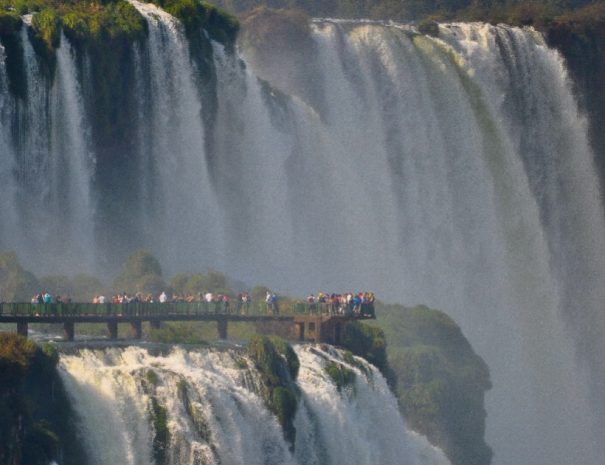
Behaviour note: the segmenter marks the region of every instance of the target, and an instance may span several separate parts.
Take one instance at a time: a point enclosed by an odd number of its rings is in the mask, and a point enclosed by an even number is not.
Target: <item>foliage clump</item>
[[[201,293],[209,292],[221,294],[233,294],[229,288],[226,277],[224,274],[214,270],[211,270],[206,273],[180,273],[174,276],[170,281],[170,286],[174,292],[183,295],[197,295]]]
[[[235,17],[202,0],[152,0],[166,11],[181,21],[188,36],[198,34],[203,30],[207,31],[211,39],[216,41],[225,45],[232,45],[235,41],[239,27],[239,23]]]
[[[171,344],[204,344],[208,343],[204,339],[198,326],[189,322],[167,322],[160,328],[152,328],[148,335],[148,339],[153,342]]]
[[[2,11],[0,8],[0,37],[3,37],[15,34],[20,31],[22,25],[22,21],[20,17],[16,12],[12,11]]]
[[[282,427],[285,439],[294,447],[296,432],[293,423],[297,408],[299,393],[294,382],[298,373],[300,362],[291,346],[280,338],[255,335],[248,344],[248,352],[261,375],[265,389],[263,395],[269,409],[278,419]]]
[[[392,387],[395,385],[395,378],[387,358],[387,347],[385,334],[382,329],[355,321],[347,323],[344,327],[342,337],[342,346],[353,354],[363,358],[380,370]]]
[[[162,278],[162,271],[160,263],[155,257],[145,250],[139,250],[129,256],[124,266],[122,273],[115,279],[114,284],[115,289],[130,292],[136,292],[151,293],[158,296],[166,287],[166,285]]]
[[[169,446],[170,438],[170,432],[168,426],[168,416],[166,407],[160,404],[156,397],[151,397],[151,413],[154,430],[153,445],[153,453],[156,463],[165,463],[166,455]]]
[[[19,262],[15,252],[0,252],[0,301],[13,302],[26,302],[30,300],[32,294],[37,291],[39,284],[35,276],[30,272],[23,269]]]
[[[12,333],[0,333],[0,463],[47,464],[62,457],[62,464],[75,465],[84,462],[84,454],[78,442],[71,440],[76,433],[72,408],[56,370],[56,366],[59,358],[55,348],[49,344],[38,346],[30,340]]]
[[[324,369],[333,381],[337,388],[340,393],[343,388],[351,387],[354,386],[356,378],[355,372],[342,364],[332,361],[330,361]]]
[[[474,351],[454,321],[444,313],[422,306],[408,308],[398,305],[377,304],[377,323],[384,331],[389,341],[389,360],[397,381],[396,392],[402,412],[411,428],[427,436],[432,443],[442,448],[453,464],[486,465],[491,462],[492,452],[484,441],[485,423],[484,394],[491,386],[488,366]]]
[[[430,19],[426,19],[419,22],[417,26],[419,32],[423,34],[435,37],[439,36],[439,26],[437,22]]]

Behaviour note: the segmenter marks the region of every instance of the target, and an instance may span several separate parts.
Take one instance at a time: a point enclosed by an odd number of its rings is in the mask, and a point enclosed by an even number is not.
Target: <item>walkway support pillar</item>
[[[72,322],[64,322],[64,328],[63,332],[64,336],[64,340],[69,341],[73,341],[74,339],[74,323]]]
[[[295,330],[298,340],[302,342],[305,341],[305,323],[303,322],[299,322],[295,323]]]
[[[17,334],[22,336],[24,337],[28,337],[28,322],[26,321],[18,321],[17,324]]]
[[[218,319],[217,322],[217,326],[219,338],[224,340],[227,339],[228,335],[228,321],[225,319]]]
[[[134,339],[142,339],[142,321],[140,320],[136,320],[131,322],[132,331]]]
[[[107,322],[107,326],[110,340],[116,340],[118,336],[118,325],[117,320],[111,320]]]

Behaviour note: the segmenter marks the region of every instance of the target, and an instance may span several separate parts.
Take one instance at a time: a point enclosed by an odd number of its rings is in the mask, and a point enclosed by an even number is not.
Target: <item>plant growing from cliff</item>
[[[129,256],[125,264],[122,273],[114,280],[114,287],[117,292],[123,292],[121,291],[151,293],[158,296],[166,287],[166,285],[162,278],[162,271],[160,263],[155,257],[145,250],[138,250]]]
[[[80,444],[76,441],[70,441],[76,434],[71,404],[63,388],[62,382],[56,370],[59,357],[55,347],[49,344],[38,346],[31,341],[15,334],[0,333],[0,463],[45,464],[57,459],[61,454],[64,465],[74,465],[82,463],[84,459]]]
[[[153,445],[152,444],[154,458],[157,464],[165,463],[166,456],[166,452],[168,448],[170,439],[170,432],[168,428],[168,422],[167,411],[165,407],[159,403],[156,397],[151,397],[151,413],[154,430]]]
[[[39,283],[35,276],[31,273],[23,269],[19,262],[16,253],[12,252],[0,252],[0,297],[3,301],[12,302],[28,302],[32,294],[38,291]]]
[[[285,341],[279,338],[255,335],[248,344],[248,352],[261,375],[266,391],[262,394],[269,409],[278,419],[283,431],[285,439],[289,442],[292,449],[294,447],[296,432],[293,422],[297,409],[299,392],[294,382],[298,374],[300,363],[292,347]]]
[[[389,361],[398,381],[396,390],[401,410],[411,428],[427,436],[430,441],[443,449],[453,464],[488,465],[491,460],[492,452],[484,441],[485,423],[484,392],[491,387],[488,368],[480,357],[476,355],[454,321],[443,313],[423,306],[408,308],[397,305],[377,304],[377,323],[384,330],[389,341]]]
[[[189,38],[190,37],[205,30],[209,33],[210,38],[225,45],[231,46],[235,41],[239,27],[239,23],[235,17],[202,0],[154,0],[153,2],[181,21]]]
[[[324,369],[330,377],[336,386],[338,391],[341,392],[343,388],[352,387],[354,386],[356,378],[355,372],[348,368],[342,364],[330,360]]]
[[[395,376],[388,362],[386,348],[387,348],[385,335],[382,329],[358,322],[349,322],[344,326],[342,337],[342,346],[353,354],[363,358],[380,370],[392,387],[395,385]]]

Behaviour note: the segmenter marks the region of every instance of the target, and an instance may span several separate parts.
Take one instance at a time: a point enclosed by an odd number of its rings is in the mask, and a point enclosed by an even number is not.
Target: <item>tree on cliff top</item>
[[[129,256],[125,264],[122,273],[114,280],[114,290],[118,292],[136,292],[151,293],[156,295],[166,288],[166,284],[162,278],[162,271],[161,266],[157,258],[147,251],[143,250],[138,250]]]
[[[9,302],[29,302],[32,294],[38,291],[39,284],[35,276],[30,272],[23,269],[19,262],[15,252],[0,252],[0,301]]]

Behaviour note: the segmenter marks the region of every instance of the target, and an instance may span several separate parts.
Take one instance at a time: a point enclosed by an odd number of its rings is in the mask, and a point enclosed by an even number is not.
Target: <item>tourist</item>
[[[165,291],[162,291],[162,292],[159,297],[159,302],[162,303],[166,303],[168,299],[167,295]]]

